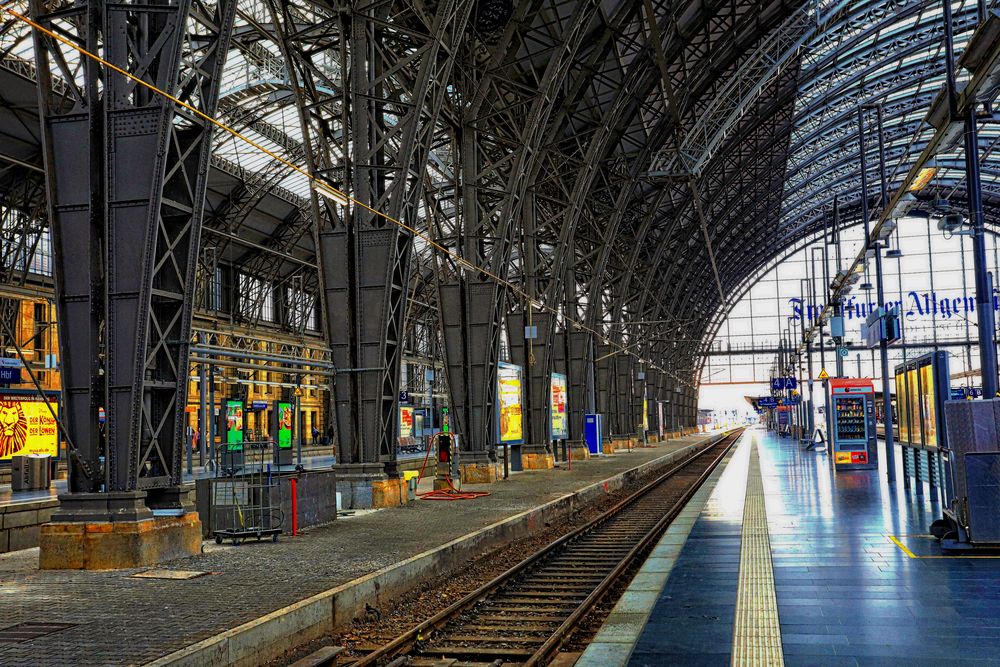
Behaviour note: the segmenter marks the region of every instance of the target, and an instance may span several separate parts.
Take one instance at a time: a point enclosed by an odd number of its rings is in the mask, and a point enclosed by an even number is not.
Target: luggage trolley
[[[274,459],[274,442],[268,441],[242,442],[242,466],[238,469],[219,465],[218,476],[212,480],[212,524],[215,541],[219,544],[229,538],[235,546],[254,536],[258,541],[269,536],[275,543],[282,530],[283,514],[281,507],[280,487],[278,477],[272,472],[271,464]]]

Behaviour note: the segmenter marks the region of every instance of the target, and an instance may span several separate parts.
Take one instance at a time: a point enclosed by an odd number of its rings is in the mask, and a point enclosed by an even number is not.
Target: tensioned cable
[[[4,5],[4,11],[41,33],[71,48],[80,54],[121,75],[133,82],[170,101],[270,157],[345,201],[352,203],[394,224],[425,242],[434,249],[450,257],[459,265],[478,272],[526,299],[528,304],[559,317],[557,309],[534,300],[529,294],[518,287],[515,283],[472,263],[413,227],[359,200],[336,188],[233,128],[152,84],[147,82],[36,22]],[[592,333],[606,344],[618,348],[619,353],[623,352],[641,361],[646,362],[641,356],[610,340],[594,329],[563,314],[564,319],[580,329]],[[649,364],[654,368],[693,388],[694,384],[661,367]]]

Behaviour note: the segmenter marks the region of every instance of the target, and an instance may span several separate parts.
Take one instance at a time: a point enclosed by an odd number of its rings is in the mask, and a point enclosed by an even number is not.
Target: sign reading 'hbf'
[[[0,367],[0,384],[19,384],[21,381],[21,369],[17,367]]]

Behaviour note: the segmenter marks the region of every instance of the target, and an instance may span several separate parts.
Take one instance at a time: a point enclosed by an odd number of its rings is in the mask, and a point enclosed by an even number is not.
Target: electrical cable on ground
[[[492,495],[489,492],[462,491],[455,488],[450,475],[444,475],[449,488],[419,493],[416,496],[426,500],[469,500]],[[431,450],[431,444],[428,442],[426,453],[418,476],[418,484],[423,477],[426,466]]]

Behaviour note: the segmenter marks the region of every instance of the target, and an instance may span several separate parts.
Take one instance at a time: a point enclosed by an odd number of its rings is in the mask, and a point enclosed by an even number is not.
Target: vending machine
[[[832,430],[831,438],[832,448],[832,462],[836,471],[847,470],[865,470],[877,468],[877,443],[875,415],[874,388],[871,378],[841,378],[829,380]]]

